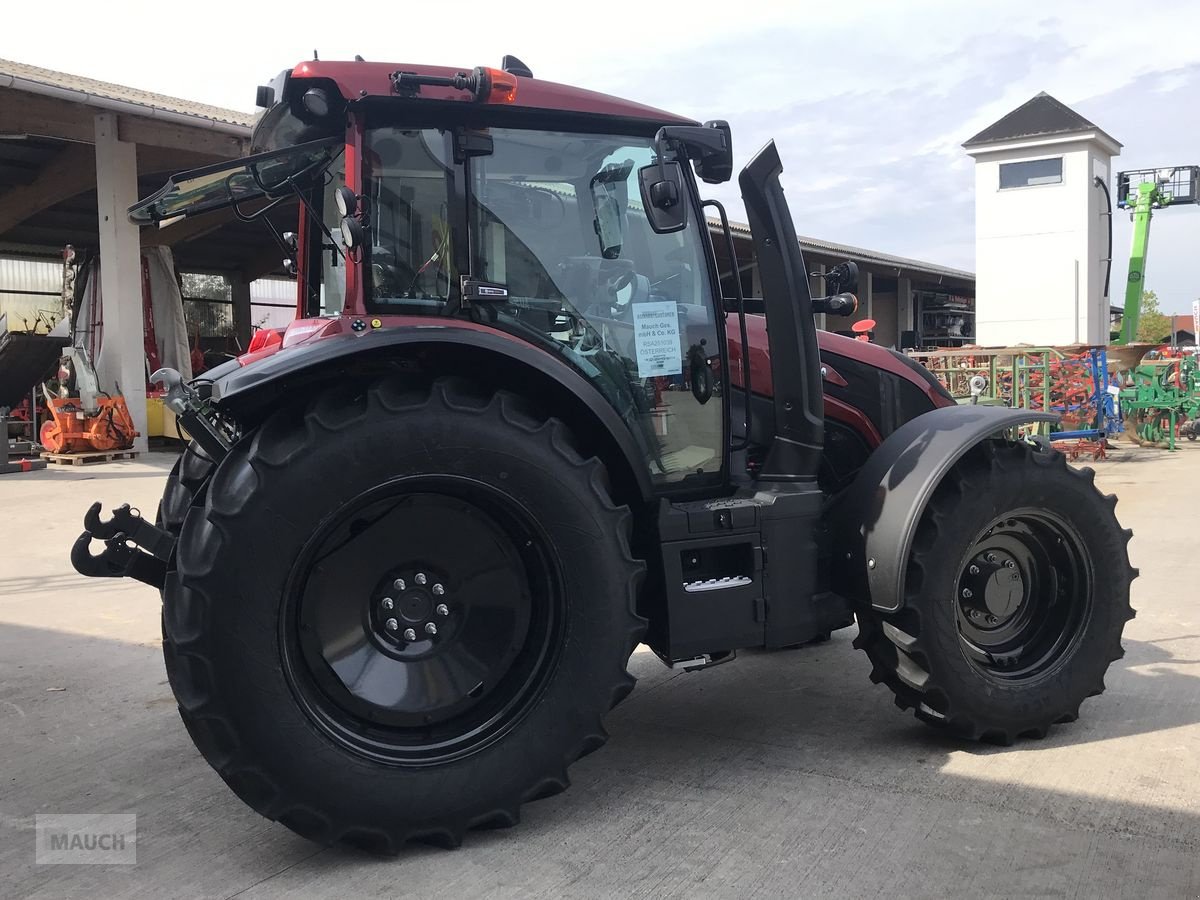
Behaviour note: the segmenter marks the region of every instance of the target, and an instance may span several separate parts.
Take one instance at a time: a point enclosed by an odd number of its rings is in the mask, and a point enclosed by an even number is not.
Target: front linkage
[[[175,540],[168,532],[153,525],[142,518],[139,511],[125,504],[115,509],[111,519],[104,521],[100,519],[101,503],[95,501],[84,516],[85,530],[76,541],[71,550],[71,563],[80,574],[93,577],[130,577],[161,589],[165,580],[167,564],[174,550]],[[104,540],[106,547],[100,555],[91,554],[90,544],[93,539]]]

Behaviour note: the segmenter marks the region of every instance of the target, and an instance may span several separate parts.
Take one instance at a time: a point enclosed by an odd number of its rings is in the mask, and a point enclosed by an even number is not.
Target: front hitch
[[[189,434],[214,462],[219,463],[228,453],[233,441],[235,427],[223,418],[219,413],[203,400],[195,388],[185,382],[178,371],[168,368],[160,368],[150,376],[150,383],[162,383],[165,389],[164,402],[178,417]]]
[[[106,521],[100,519],[101,504],[95,501],[86,513],[84,521],[85,529],[73,545],[70,556],[73,566],[80,574],[90,577],[129,577],[161,589],[165,582],[167,564],[174,549],[175,539],[170,533],[151,524],[142,518],[139,511],[125,504],[115,509],[111,518]],[[90,546],[93,539],[104,540],[105,550],[99,555],[92,554]]]

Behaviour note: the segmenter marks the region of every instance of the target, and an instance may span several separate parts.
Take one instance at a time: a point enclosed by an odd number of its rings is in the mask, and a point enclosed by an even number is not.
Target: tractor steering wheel
[[[621,291],[635,283],[636,279],[636,272],[630,268],[619,272],[614,276],[608,278],[605,286],[608,292],[610,305],[624,309],[632,300],[633,295],[631,291],[630,297],[622,301],[618,296]]]

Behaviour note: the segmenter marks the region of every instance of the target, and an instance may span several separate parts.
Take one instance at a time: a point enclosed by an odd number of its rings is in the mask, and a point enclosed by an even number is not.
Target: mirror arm
[[[655,149],[659,171],[659,177],[660,181],[666,181],[665,158],[668,148],[665,132],[667,128],[663,127],[657,131],[654,139]]]

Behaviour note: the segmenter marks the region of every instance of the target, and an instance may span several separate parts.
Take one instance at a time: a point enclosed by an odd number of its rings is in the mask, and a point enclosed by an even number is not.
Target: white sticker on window
[[[677,303],[672,301],[633,304],[634,327],[638,375],[643,378],[681,374],[682,366]]]

